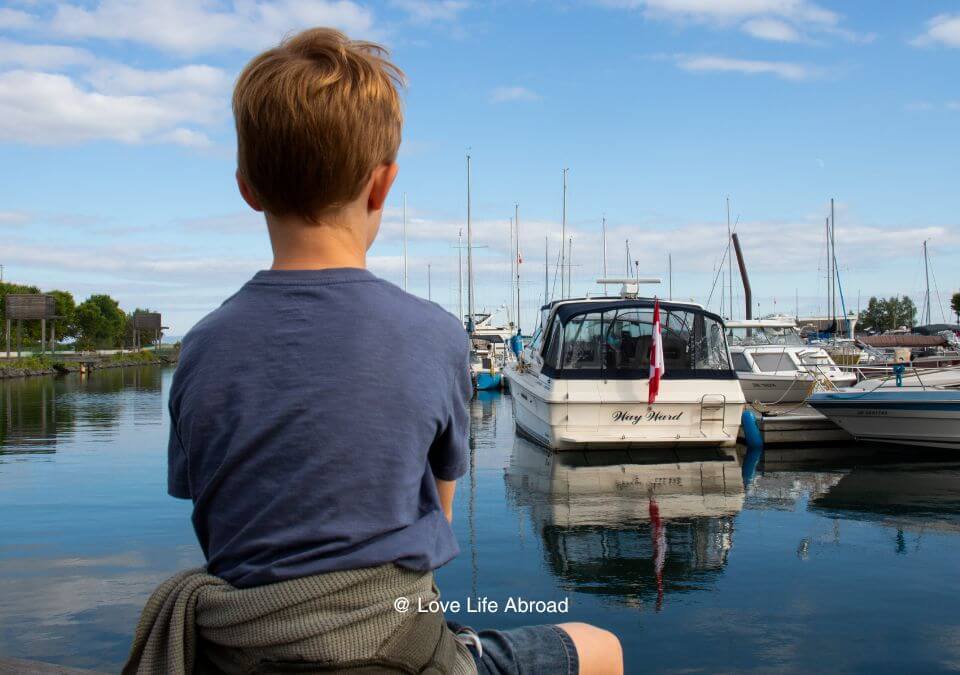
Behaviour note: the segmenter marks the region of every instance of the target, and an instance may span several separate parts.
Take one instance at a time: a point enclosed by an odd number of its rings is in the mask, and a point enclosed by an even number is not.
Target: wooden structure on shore
[[[133,343],[133,349],[136,351],[142,348],[140,336],[142,331],[153,335],[152,343],[158,347],[160,343],[163,329],[162,323],[161,314],[156,312],[150,312],[136,311],[132,317]]]
[[[41,354],[46,352],[46,332],[47,322],[51,321],[51,345],[55,345],[55,319],[62,318],[56,315],[56,301],[53,296],[40,294],[8,294],[5,298],[6,342],[6,350],[8,359],[11,352],[11,321],[16,320],[17,344],[17,356],[21,356],[22,348],[22,320],[39,320],[41,324]]]

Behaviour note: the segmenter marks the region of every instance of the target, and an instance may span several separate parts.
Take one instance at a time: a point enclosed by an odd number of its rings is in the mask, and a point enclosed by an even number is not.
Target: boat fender
[[[759,461],[763,454],[763,439],[755,416],[753,412],[749,410],[745,410],[742,415],[741,421],[747,448],[747,452],[743,459],[742,470],[742,476],[745,485],[749,484],[753,478]]]

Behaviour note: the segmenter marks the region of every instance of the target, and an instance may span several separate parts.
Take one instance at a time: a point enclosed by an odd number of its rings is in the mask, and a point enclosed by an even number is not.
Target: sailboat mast
[[[832,310],[831,318],[835,323],[837,318],[837,300],[836,279],[837,275],[836,264],[835,241],[835,223],[834,198],[831,198],[830,205],[830,242],[832,270],[831,277],[831,295],[832,299],[831,312]]]
[[[830,237],[830,222],[829,217],[825,219],[825,224],[827,260],[826,276],[827,288],[826,286],[827,296],[827,301],[825,313],[828,317],[831,315],[831,303],[832,277]]]
[[[403,192],[402,239],[402,287],[405,292],[408,288],[407,255],[407,194]]]
[[[728,195],[726,201],[727,239],[727,253],[728,273],[729,295],[729,303],[728,310],[730,319],[733,319],[733,285],[731,245],[731,241],[730,208],[730,201]]]
[[[471,209],[471,158],[469,154],[466,157],[467,181],[467,284],[468,307],[467,330],[471,335],[474,331],[474,286],[472,252],[472,232]]]
[[[507,251],[510,262],[510,266],[508,274],[509,285],[508,296],[508,301],[505,305],[508,318],[508,323],[515,321],[515,318],[513,302],[514,294],[515,273],[514,266],[516,260],[512,259],[514,246],[514,229],[515,225],[513,216],[509,218],[510,234],[510,238]]]
[[[566,235],[566,206],[567,176],[568,168],[562,169],[563,187],[562,212],[561,245],[561,259],[560,264],[561,286],[561,297],[566,298],[568,294],[564,289],[564,274],[566,262],[566,253],[565,249]]]
[[[462,253],[462,238],[463,232],[461,227],[458,233],[458,305],[459,317],[462,322],[464,318],[463,303],[463,276]]]
[[[544,278],[545,285],[544,288],[544,306],[550,302],[549,293],[549,236],[545,236],[545,255]]]
[[[932,323],[931,308],[930,283],[928,255],[927,241],[925,239],[923,243],[924,261],[926,284],[926,296],[925,301],[926,323],[928,324]]]
[[[516,312],[517,334],[522,335],[520,320],[520,267],[521,261],[520,257],[519,232],[519,204],[515,203],[514,225],[515,227],[515,249],[513,253],[514,257],[514,262],[516,274]]]

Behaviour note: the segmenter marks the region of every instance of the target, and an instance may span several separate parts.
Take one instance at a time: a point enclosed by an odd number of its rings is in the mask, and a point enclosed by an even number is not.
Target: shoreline
[[[98,355],[87,357],[76,357],[68,359],[57,358],[53,355],[27,357],[0,362],[0,379],[8,379],[67,374],[101,369],[146,366],[176,365],[179,357],[179,349],[174,349],[157,355],[150,352],[132,352],[128,354]]]

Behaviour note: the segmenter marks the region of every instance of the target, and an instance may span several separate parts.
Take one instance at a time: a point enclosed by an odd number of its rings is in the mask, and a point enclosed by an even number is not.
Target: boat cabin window
[[[731,353],[734,370],[741,372],[752,372],[752,368],[748,362],[744,354],[740,353]]]
[[[797,347],[804,345],[796,328],[789,326],[765,326],[752,328],[738,327],[728,329],[729,343],[736,346],[743,345],[753,346],[762,345],[771,345]]]
[[[649,369],[649,357],[653,327],[653,308],[628,307],[600,312],[588,312],[568,317],[561,331],[559,318],[554,320],[544,359],[547,368],[574,376],[577,372],[582,377],[612,377],[647,378]],[[722,323],[697,311],[661,308],[661,321],[665,368],[667,373],[697,371],[731,371]]]
[[[549,308],[541,310],[539,322],[531,339],[530,345],[533,351],[536,352],[540,350],[544,338],[545,328],[549,315]]]
[[[763,372],[790,371],[795,371],[797,368],[790,355],[785,352],[780,352],[764,353],[752,352],[751,355],[758,368]]]

